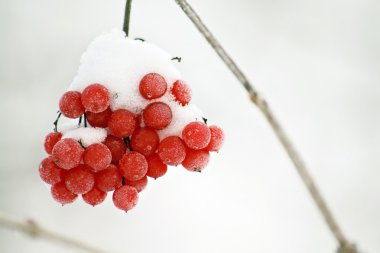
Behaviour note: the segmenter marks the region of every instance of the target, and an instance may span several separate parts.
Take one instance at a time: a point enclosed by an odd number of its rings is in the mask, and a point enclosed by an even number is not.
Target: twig
[[[187,2],[186,0],[175,0],[187,16],[193,23],[230,70],[240,82],[248,93],[251,100],[260,110],[264,115],[293,163],[297,171],[304,183],[324,218],[328,226],[338,242],[343,253],[353,253],[357,252],[354,245],[349,242],[338,225],[316,185],[312,177],[309,173],[307,168],[299,154],[296,150],[277,119],[274,115],[264,97],[254,88],[245,75],[227,53],[218,41],[208,29],[194,10]]]
[[[80,241],[57,233],[47,229],[39,225],[34,221],[30,219],[24,220],[18,219],[10,216],[4,213],[0,212],[0,226],[16,230],[30,236],[35,238],[40,237],[52,241],[58,242],[66,245],[72,247],[88,252],[93,253],[105,253],[107,252],[92,246]]]
[[[123,30],[126,34],[127,38],[129,34],[129,30],[130,16],[132,0],[127,0],[125,8],[125,14],[124,19]]]

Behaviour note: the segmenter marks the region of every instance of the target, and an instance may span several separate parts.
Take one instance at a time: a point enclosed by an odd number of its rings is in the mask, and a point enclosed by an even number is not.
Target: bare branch
[[[342,253],[355,253],[356,251],[354,245],[349,242],[338,225],[316,185],[306,166],[298,152],[295,149],[289,138],[284,131],[280,123],[274,115],[264,97],[260,94],[256,90],[245,75],[240,69],[205,25],[192,7],[188,4],[186,0],[175,0],[187,16],[193,23],[230,70],[240,82],[248,93],[251,100],[260,110],[263,113],[289,157],[293,163],[297,171],[308,190],[334,236],[339,243],[340,247]]]
[[[0,212],[0,226],[19,231],[34,238],[40,237],[52,242],[56,242],[88,252],[93,253],[107,253],[107,251],[104,251],[93,246],[87,244],[83,242],[60,234],[52,231],[40,226],[36,222],[31,219],[23,220],[16,218]]]
[[[127,38],[129,34],[129,30],[130,16],[132,0],[127,0],[125,8],[125,14],[124,19],[123,30],[126,34]]]

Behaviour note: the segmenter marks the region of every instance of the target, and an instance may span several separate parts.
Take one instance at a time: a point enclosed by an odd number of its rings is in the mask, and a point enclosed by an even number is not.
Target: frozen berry
[[[164,175],[167,171],[167,165],[163,163],[159,156],[156,153],[146,157],[148,163],[148,167],[147,176],[151,177],[155,179],[156,179]]]
[[[157,133],[152,129],[145,127],[144,128],[140,128],[135,131],[131,137],[131,145],[134,151],[136,151],[146,156],[153,154],[156,150],[158,146],[159,142],[159,137]]]
[[[49,133],[45,138],[44,145],[45,151],[49,154],[51,154],[53,148],[56,143],[62,138],[62,134],[59,132],[51,132],[53,133]]]
[[[93,188],[95,181],[95,177],[91,170],[88,166],[84,165],[80,165],[66,172],[64,180],[67,188],[69,190],[73,193],[78,194],[84,194],[88,192]]]
[[[118,109],[120,110],[117,110],[112,113],[108,122],[108,127],[111,134],[117,137],[122,138],[130,136],[134,131],[136,127],[136,121],[135,117],[133,113],[127,110],[122,109]]]
[[[86,118],[88,122],[91,126],[96,127],[106,128],[108,124],[108,121],[112,113],[111,109],[109,108],[108,107],[105,111],[97,113],[95,113],[88,111],[86,114]]]
[[[65,93],[64,93],[59,102],[59,107],[62,114],[68,118],[77,118],[81,116],[84,113],[85,109],[82,104],[81,99],[81,93],[80,93],[76,91],[69,91]]]
[[[101,171],[96,174],[95,182],[95,186],[99,189],[106,192],[107,191],[112,191],[121,186],[122,184],[122,178],[120,174],[119,175],[119,170],[115,165],[111,164],[107,169]]]
[[[209,161],[209,154],[207,151],[203,150],[197,150],[187,149],[186,157],[184,161],[182,162],[182,166],[186,168],[187,170],[192,171],[197,171],[199,172],[203,170],[207,165]]]
[[[39,167],[39,170],[40,176],[43,181],[48,184],[53,185],[63,180],[64,170],[59,167],[54,163],[52,158],[50,157],[46,157],[41,163]]]
[[[126,180],[125,184],[133,187],[139,192],[140,192],[145,189],[146,186],[148,182],[147,178],[146,176],[138,180],[134,181],[130,181]]]
[[[84,152],[83,156],[83,160],[84,164],[85,164],[92,168],[94,172],[97,172],[107,168],[110,164],[112,159],[111,151],[109,150],[107,146],[101,143],[95,143],[90,145],[89,145]]]
[[[206,148],[210,141],[211,135],[209,127],[205,124],[201,122],[192,122],[185,126],[185,127],[182,132],[182,138],[185,143],[189,148],[198,150],[199,149]]]
[[[175,166],[181,164],[184,159],[185,159],[186,153],[186,148],[182,141],[179,137],[175,136],[169,136],[161,141],[159,145],[158,152],[158,154],[160,158],[165,164]]]
[[[142,115],[144,122],[147,126],[152,128],[158,130],[162,129],[166,127],[171,123],[172,117],[172,112],[170,108],[167,104],[160,102],[156,102],[149,104],[144,110]]]
[[[80,163],[83,153],[84,149],[82,147],[76,140],[69,138],[67,139],[63,139],[57,142],[52,151],[52,157],[54,162],[60,167],[64,169],[68,170],[75,167]]]
[[[87,203],[93,206],[97,205],[103,202],[105,199],[107,195],[107,193],[98,189],[99,188],[93,187],[93,189],[88,192],[87,193],[82,195],[83,200]]]
[[[64,183],[65,182],[59,182],[51,187],[51,192],[52,196],[55,200],[63,205],[74,202],[76,199],[78,195],[73,193],[67,189]]]
[[[112,161],[113,163],[117,163],[126,152],[127,148],[125,142],[120,138],[110,135],[109,134],[103,143],[107,146],[111,153],[112,157]]]
[[[123,176],[124,176],[126,180],[133,181],[139,180],[145,176],[147,172],[148,166],[146,159],[143,155],[137,152],[133,151],[123,155],[123,156],[121,160],[119,162],[119,168],[122,175]]]
[[[137,190],[133,187],[131,186],[125,185],[115,190],[113,194],[113,199],[114,205],[118,208],[122,210],[127,211],[131,209],[137,204],[138,200],[138,194]]]
[[[219,127],[214,125],[209,127],[211,135],[210,141],[207,147],[206,146],[206,150],[211,151],[219,151],[219,150],[222,146],[224,142],[224,133],[222,129]]]
[[[140,93],[144,98],[149,100],[161,97],[166,92],[167,88],[167,84],[164,78],[160,75],[156,73],[149,73],[142,78],[139,85],[139,89]]]
[[[110,100],[109,95],[108,89],[104,86],[100,84],[93,84],[88,86],[83,90],[81,98],[81,101],[83,105],[86,110],[87,111],[95,113],[99,113],[104,111],[108,108]]]
[[[183,106],[187,105],[191,100],[191,91],[188,85],[184,82],[180,80],[177,80],[173,85],[171,89],[171,93],[172,93],[176,101],[180,103]]]

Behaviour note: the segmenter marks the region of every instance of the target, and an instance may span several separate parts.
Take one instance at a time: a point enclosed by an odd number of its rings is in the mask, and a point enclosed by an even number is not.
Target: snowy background
[[[63,208],[51,198],[48,189],[38,177],[38,165],[45,156],[42,146],[44,136],[51,130],[60,97],[71,82],[77,70],[81,54],[96,36],[122,24],[125,1],[79,0],[75,1],[27,0],[0,0],[0,111],[1,119],[0,144],[0,211],[19,217],[33,217],[44,226],[115,252],[163,252],[167,253],[182,252],[262,252],[317,253],[335,251],[336,244],[286,155],[260,112],[250,104],[245,92],[174,2],[174,0],[134,0],[130,36],[143,38],[184,59],[177,66],[194,90],[194,101],[210,119],[224,127],[228,140],[220,155],[214,157],[204,173],[190,173],[183,169],[170,169],[166,176],[156,181],[150,181],[136,208],[127,214],[115,209],[110,198],[95,209],[79,201]],[[193,6],[256,86],[268,99],[271,106],[300,151],[347,236],[357,241],[363,252],[380,252],[380,115],[379,111],[380,101],[380,2],[375,0],[269,1],[249,0],[209,1],[191,0]],[[73,249],[26,237],[18,233],[0,228],[0,253],[25,252],[79,252]]]

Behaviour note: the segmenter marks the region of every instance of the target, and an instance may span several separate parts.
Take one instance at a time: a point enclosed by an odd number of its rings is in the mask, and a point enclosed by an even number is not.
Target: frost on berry
[[[207,165],[209,161],[209,156],[210,158],[209,152],[208,152],[204,150],[197,150],[187,149],[186,157],[182,163],[183,167],[190,171],[195,171],[199,172],[203,170]]]
[[[137,152],[133,151],[130,152],[125,154],[119,162],[119,166],[120,172],[125,178],[125,179],[130,181],[134,181],[138,180],[142,178],[146,175],[148,169],[148,165],[145,157],[141,154]]]
[[[73,193],[67,189],[64,183],[65,182],[59,182],[51,187],[51,192],[52,196],[55,200],[63,205],[71,203],[75,201],[78,195]]]
[[[115,206],[120,209],[125,211],[129,211],[131,209],[137,204],[138,200],[138,194],[137,190],[133,187],[131,186],[125,185],[115,190],[113,194],[113,201]]]
[[[84,165],[80,165],[66,172],[64,179],[65,184],[68,190],[76,194],[84,194],[88,192],[93,188],[95,181],[95,177],[91,170],[88,166]]]
[[[126,152],[127,148],[125,142],[120,138],[110,135],[109,134],[105,140],[104,139],[104,144],[108,147],[111,153],[112,157],[112,162],[114,163],[118,163],[118,162]]]
[[[211,151],[219,151],[219,149],[223,146],[224,140],[224,134],[223,130],[220,127],[213,125],[209,127],[211,135],[210,141],[207,147],[206,146],[206,150]]]
[[[175,136],[171,136],[166,138],[160,142],[158,150],[158,154],[160,158],[165,164],[175,166],[181,164],[184,159],[185,159],[186,153],[186,148],[182,141],[179,137]]]
[[[52,158],[49,156],[42,161],[39,167],[39,171],[41,179],[46,183],[52,185],[62,181],[64,173],[64,170],[59,167],[54,163]]]
[[[86,117],[88,122],[91,126],[96,127],[106,128],[108,124],[108,121],[112,113],[111,109],[109,108],[108,108],[102,112],[96,113],[90,112],[89,110],[86,114]]]
[[[91,84],[84,89],[81,96],[81,101],[83,105],[86,110],[87,111],[95,113],[99,113],[104,111],[108,108],[110,101],[108,89],[104,86],[100,84]]]
[[[111,134],[117,137],[123,138],[132,135],[136,127],[136,122],[135,115],[131,112],[127,110],[121,109],[114,111],[111,115],[108,122],[108,127]]]
[[[103,128],[81,127],[74,126],[76,127],[69,129],[63,131],[63,139],[71,138],[79,142],[85,147],[87,147],[92,144],[96,143],[103,142],[107,136],[107,130]]]
[[[75,167],[80,163],[82,156],[84,150],[83,149],[79,143],[73,139],[63,139],[58,142],[57,142],[52,151],[52,157],[54,162],[60,167],[64,169],[68,170]]]
[[[191,100],[191,90],[187,84],[183,81],[182,80],[178,80],[176,81],[175,81],[171,89],[171,92],[177,102],[181,104],[183,106],[187,105]]]
[[[172,120],[172,112],[170,108],[167,104],[160,102],[156,102],[149,104],[144,110],[142,115],[145,125],[152,128],[157,130],[162,129],[168,126]]]
[[[206,148],[210,141],[211,135],[209,127],[205,124],[201,122],[191,122],[183,129],[182,134],[182,138],[185,143],[189,148],[198,150],[199,149]]]
[[[64,93],[59,102],[59,108],[63,115],[69,118],[77,118],[83,114],[85,110],[81,102],[81,93],[80,93],[76,91],[69,91],[65,93]]]
[[[163,96],[166,91],[167,87],[167,84],[164,78],[160,75],[156,73],[149,73],[142,78],[139,85],[139,89],[140,93],[144,98],[149,100],[158,98],[162,96]]]
[[[148,163],[148,167],[147,176],[156,179],[166,174],[167,170],[167,165],[163,163],[159,156],[156,153],[146,157]]]
[[[99,188],[93,187],[93,189],[88,192],[87,193],[82,195],[83,200],[87,203],[93,206],[97,205],[103,202],[105,199],[107,195],[107,193],[98,189]]]
[[[51,154],[52,150],[54,146],[62,137],[62,133],[58,132],[51,132],[53,133],[49,133],[45,138],[44,145],[45,151],[49,154]]]
[[[140,192],[145,189],[148,182],[147,178],[145,175],[144,177],[138,180],[134,181],[132,181],[126,180],[125,184],[133,187],[139,192]]]
[[[153,154],[156,150],[158,146],[159,142],[159,137],[157,133],[152,129],[145,127],[144,128],[140,128],[135,131],[131,137],[131,143],[133,150],[138,152],[146,156]]]
[[[107,168],[110,164],[112,159],[111,151],[109,150],[107,146],[101,143],[96,143],[87,147],[83,155],[83,160],[84,164],[85,164],[92,168],[94,172],[97,172]]]
[[[122,185],[122,178],[119,172],[119,170],[115,165],[111,164],[107,169],[101,171],[96,174],[95,182],[95,186],[99,189],[106,192],[108,191],[112,191],[118,188]]]

